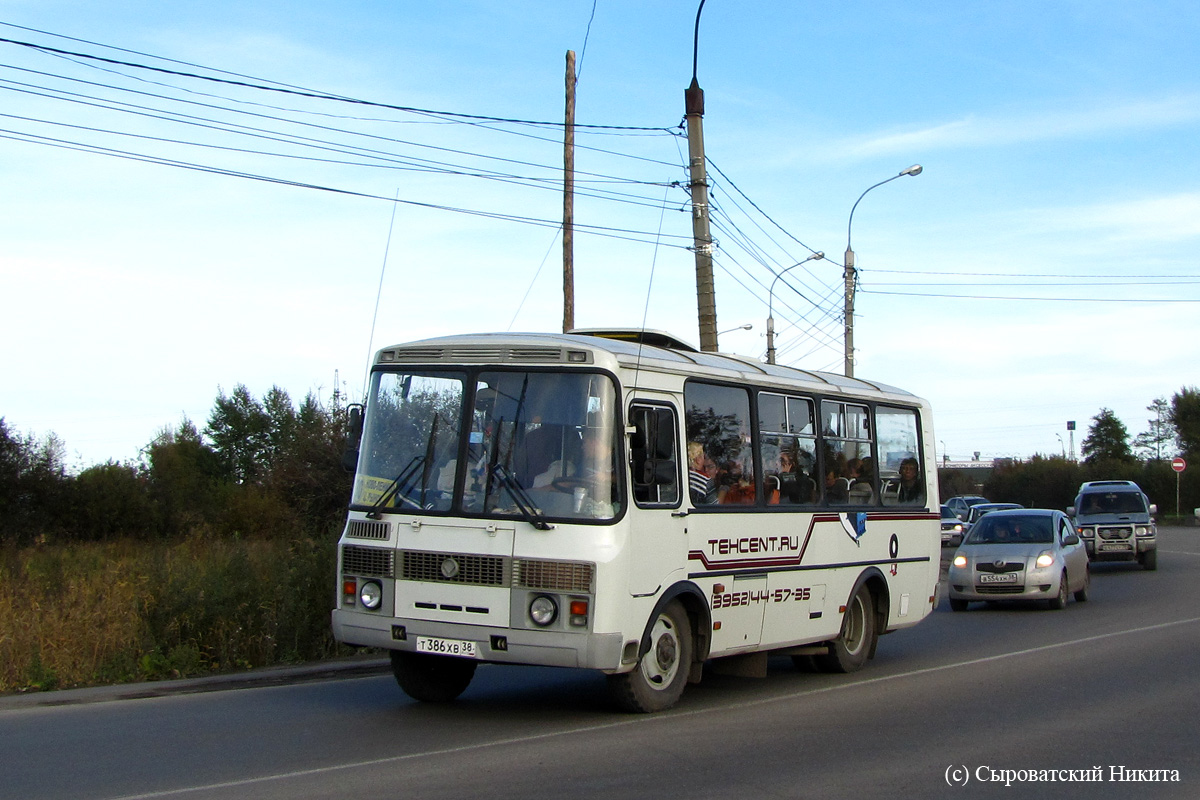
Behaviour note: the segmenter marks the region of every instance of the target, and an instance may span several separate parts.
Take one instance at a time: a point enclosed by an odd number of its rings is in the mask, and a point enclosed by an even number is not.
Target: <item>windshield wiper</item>
[[[382,515],[382,509],[387,502],[395,496],[417,508],[422,507],[406,495],[400,493],[401,488],[407,486],[416,471],[425,463],[426,459],[425,455],[416,455],[412,459],[390,484],[383,494],[372,506],[366,516],[371,519],[380,519]]]
[[[544,513],[530,497],[526,491],[504,466],[498,463],[492,466],[491,471],[509,493],[525,520],[538,530],[550,530],[555,527],[543,519]]]

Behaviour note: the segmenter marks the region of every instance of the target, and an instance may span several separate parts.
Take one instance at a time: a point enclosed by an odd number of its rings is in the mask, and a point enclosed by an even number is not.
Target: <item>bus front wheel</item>
[[[608,676],[609,690],[615,702],[625,710],[640,713],[661,711],[671,707],[678,701],[687,683],[692,661],[694,643],[687,613],[678,602],[672,601],[659,612],[650,628],[649,646],[631,672]]]
[[[873,597],[865,585],[859,587],[847,606],[838,638],[829,643],[829,653],[814,657],[819,668],[824,672],[847,673],[856,671],[865,665],[873,649],[877,634],[875,622],[876,618]]]
[[[473,677],[477,662],[464,658],[393,650],[390,654],[393,673],[401,689],[412,698],[422,702],[443,703],[454,700],[466,689]]]

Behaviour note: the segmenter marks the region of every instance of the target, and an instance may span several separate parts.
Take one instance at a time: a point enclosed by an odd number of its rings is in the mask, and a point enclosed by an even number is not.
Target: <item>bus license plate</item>
[[[1017,573],[999,573],[995,574],[982,574],[977,577],[980,584],[1013,584],[1017,583],[1019,577]]]
[[[470,641],[425,637],[417,637],[416,644],[417,652],[473,658],[477,658],[477,650],[475,641]]]

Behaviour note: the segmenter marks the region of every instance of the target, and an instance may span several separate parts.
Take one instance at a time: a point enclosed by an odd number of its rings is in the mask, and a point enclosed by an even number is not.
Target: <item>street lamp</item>
[[[718,337],[724,334],[740,330],[750,330],[753,328],[753,324],[747,323],[736,327],[722,331],[717,332],[717,337]]]
[[[819,260],[824,258],[824,252],[816,252],[800,262],[784,269],[776,275],[769,288],[769,314],[767,320],[767,363],[775,365],[774,331],[773,308],[773,290],[776,282],[787,272],[812,260]]]
[[[918,164],[909,167],[898,174],[876,184],[865,190],[855,203],[851,210],[847,228],[847,247],[845,255],[844,280],[845,284],[844,373],[847,377],[853,377],[853,321],[856,272],[854,265],[854,253],[851,247],[851,228],[854,212],[858,204],[871,190],[898,178],[908,175],[919,175],[924,168]]]

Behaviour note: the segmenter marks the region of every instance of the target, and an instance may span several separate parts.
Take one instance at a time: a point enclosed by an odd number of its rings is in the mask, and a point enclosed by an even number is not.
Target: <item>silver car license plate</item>
[[[1019,577],[1018,573],[1001,573],[991,574],[980,574],[977,581],[981,584],[1017,584]]]
[[[1103,551],[1127,551],[1132,549],[1132,545],[1128,543],[1105,543],[1100,545],[1100,549]]]
[[[416,644],[417,652],[473,658],[477,658],[477,650],[475,641],[469,641],[427,637],[417,637]]]

